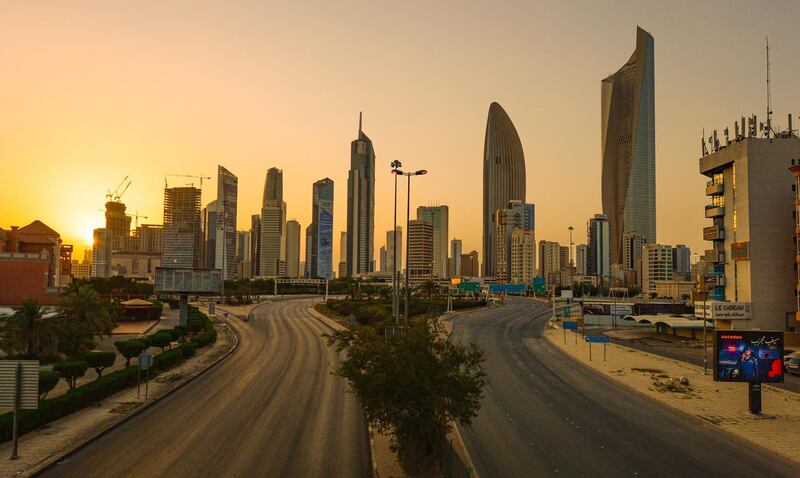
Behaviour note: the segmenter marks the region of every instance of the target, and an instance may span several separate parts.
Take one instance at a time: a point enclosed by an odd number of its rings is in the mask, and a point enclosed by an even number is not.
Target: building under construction
[[[203,266],[202,247],[203,243],[201,221],[201,189],[192,186],[164,188],[164,214],[162,267],[173,268],[198,268]]]

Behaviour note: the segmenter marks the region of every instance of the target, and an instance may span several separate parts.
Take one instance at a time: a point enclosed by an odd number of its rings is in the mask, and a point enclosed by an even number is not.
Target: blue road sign
[[[569,321],[567,322],[563,322],[562,324],[562,328],[566,330],[577,330],[578,326],[578,322],[573,321]]]
[[[609,338],[610,337],[601,335],[602,336],[586,336],[585,338],[586,342],[593,343],[607,343],[609,342]]]

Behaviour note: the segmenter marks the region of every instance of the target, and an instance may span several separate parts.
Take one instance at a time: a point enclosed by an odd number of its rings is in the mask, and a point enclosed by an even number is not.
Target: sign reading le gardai
[[[696,317],[717,320],[747,320],[751,318],[751,303],[747,302],[738,302],[708,301],[706,302],[698,301],[694,303]]]

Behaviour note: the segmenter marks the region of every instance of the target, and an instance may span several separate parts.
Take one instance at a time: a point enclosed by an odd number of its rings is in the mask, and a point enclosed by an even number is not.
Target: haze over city
[[[185,2],[130,4],[99,2],[7,2],[0,6],[0,54],[8,67],[0,97],[5,113],[0,124],[0,154],[5,160],[5,185],[0,190],[0,215],[6,223],[23,223],[31,208],[78,250],[91,245],[91,230],[104,224],[102,205],[106,191],[127,175],[134,181],[124,197],[129,209],[150,217],[142,222],[161,222],[165,173],[214,175],[218,163],[240,177],[238,221],[241,226],[259,209],[265,172],[271,166],[283,168],[288,216],[307,226],[311,215],[311,182],[326,176],[344,186],[349,162],[349,143],[356,135],[359,110],[376,150],[376,234],[391,228],[392,186],[389,163],[398,159],[410,168],[428,168],[430,176],[414,182],[411,205],[449,204],[451,235],[464,240],[464,251],[480,250],[481,230],[470,214],[481,205],[481,164],[488,103],[496,100],[505,108],[518,130],[526,155],[528,200],[537,206],[537,238],[566,242],[569,224],[583,235],[587,218],[600,211],[600,82],[632,52],[637,23],[655,36],[656,86],[657,225],[659,242],[702,248],[702,177],[696,173],[702,130],[722,129],[743,114],[765,114],[764,37],[770,35],[775,118],[785,123],[785,112],[800,96],[793,86],[800,72],[793,30],[799,7],[792,2],[777,2],[770,8],[748,2],[673,2],[667,12],[656,2],[612,2],[602,18],[594,2],[493,2],[491,8],[481,2],[378,4],[366,2],[313,2],[297,5],[256,2],[224,4]],[[336,188],[334,231],[345,230],[346,189]],[[210,180],[204,189],[203,204],[214,198]],[[169,177],[171,186],[193,181]]]

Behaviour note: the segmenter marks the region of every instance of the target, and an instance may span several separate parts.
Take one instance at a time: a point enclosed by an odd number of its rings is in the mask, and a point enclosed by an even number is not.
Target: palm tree
[[[95,336],[110,335],[116,325],[117,307],[107,301],[102,299],[95,289],[88,285],[82,284],[75,287],[70,287],[63,296],[58,306],[60,312],[61,332],[63,341],[62,348],[65,353],[72,354],[91,347]]]
[[[426,293],[429,301],[437,288],[437,284],[431,280],[427,280],[421,284],[418,288],[421,292]]]
[[[40,303],[32,298],[22,302],[15,312],[7,321],[3,329],[3,339],[4,345],[20,354],[33,357],[38,355],[56,343],[56,331],[54,322],[43,317],[44,311]]]

